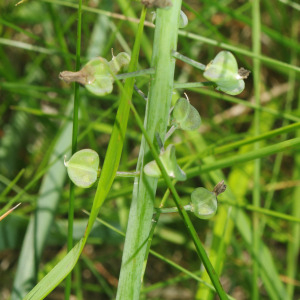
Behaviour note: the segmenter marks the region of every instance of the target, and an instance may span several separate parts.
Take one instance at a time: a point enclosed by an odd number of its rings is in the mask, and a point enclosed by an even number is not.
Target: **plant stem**
[[[165,139],[165,141],[174,133],[177,128],[176,126],[172,125],[171,127],[166,134]]]
[[[155,74],[155,69],[153,68],[147,68],[149,69],[145,69],[133,72],[127,73],[123,73],[115,76],[116,79],[119,80],[125,79],[127,78],[143,76],[147,75],[151,75]]]
[[[297,274],[299,274],[299,256],[300,242],[299,238],[300,234],[300,224],[292,224],[289,233],[292,238],[288,241],[287,270],[286,274],[292,281],[288,283],[287,288],[289,299],[291,300],[295,298],[295,289],[296,287],[293,281],[297,278]],[[299,185],[295,187],[293,192],[291,208],[291,216],[300,218],[300,204],[299,200],[300,196],[300,187]],[[289,84],[290,90],[288,94],[288,101],[291,102],[294,97],[295,86],[297,85],[297,78],[295,72],[289,72]],[[294,164],[295,166],[293,176],[294,179],[299,180],[300,178],[300,157],[299,152],[294,158]],[[292,22],[293,25],[291,29],[291,33],[292,37],[296,40],[299,33],[299,27],[296,22]],[[291,63],[297,64],[297,54],[295,49],[291,48]],[[297,108],[299,112],[300,106],[300,91],[298,88],[298,99]],[[294,10],[292,16],[292,21],[295,21],[298,16]],[[296,136],[300,137],[300,132],[299,129],[296,133]]]
[[[211,82],[189,82],[185,83],[174,83],[174,88],[177,89],[194,88],[198,88],[210,86],[215,86],[215,83]]]
[[[253,265],[252,288],[252,299],[255,300],[259,299],[258,281],[259,275],[259,266],[256,258],[259,254],[260,235],[259,216],[255,211],[253,214],[253,225],[252,234],[253,242],[252,247],[254,255],[252,258]],[[252,16],[253,20],[252,27],[252,33],[253,53],[259,56],[261,52],[260,41],[260,34],[261,30],[260,25],[260,0],[253,0],[252,5]],[[261,193],[260,184],[261,162],[260,158],[254,161],[254,174],[253,179],[254,183],[253,196],[253,206],[260,207],[260,201]],[[260,106],[260,61],[257,59],[253,59],[254,92],[255,102],[256,105]],[[257,137],[260,133],[260,118],[261,112],[257,109],[254,114],[254,132]],[[254,151],[258,151],[260,147],[259,142],[255,142],[254,145]]]
[[[174,57],[182,61],[187,63],[192,66],[203,71],[205,70],[206,66],[207,65],[202,64],[183,55],[176,51],[172,51],[172,53],[173,57]]]
[[[137,167],[137,171],[141,172],[140,177],[135,179],[132,201],[127,229],[118,288],[117,295],[117,299],[121,300],[126,299],[134,300],[139,298],[142,280],[143,268],[143,264],[147,248],[147,241],[151,226],[154,208],[154,202],[157,184],[157,179],[148,177],[142,172],[145,164],[152,159],[148,144],[143,135]],[[181,0],[175,0],[172,7],[165,9],[157,9],[157,15],[154,39],[153,53],[151,67],[155,68],[156,72],[151,78],[151,83],[146,108],[145,127],[151,140],[156,145],[155,133],[157,132],[163,141],[165,136],[169,115],[173,86],[175,63],[175,59],[171,56],[171,51],[177,48],[177,31],[181,4]]]
[[[68,222],[68,226],[67,249],[68,253],[73,247],[73,229],[74,209],[75,187],[73,183],[70,180],[70,192],[69,201]],[[72,142],[72,154],[76,153],[77,147],[78,123],[79,98],[79,84],[75,82],[74,87],[74,96],[73,119]],[[79,0],[78,11],[77,35],[76,52],[76,70],[77,72],[80,68],[81,42],[81,32],[82,0]],[[66,277],[65,292],[65,300],[67,300],[70,298],[71,290],[71,281],[72,277],[71,273]]]
[[[116,173],[116,177],[136,177],[140,176],[140,173],[138,172],[129,172],[117,171]]]
[[[176,207],[171,207],[169,208],[155,208],[155,212],[157,213],[158,211],[161,215],[161,213],[171,213],[178,212],[178,208]],[[192,208],[190,204],[186,205],[182,208],[186,211],[191,211]]]
[[[137,113],[133,105],[131,103],[131,108],[134,113],[134,115],[139,126],[142,131],[147,142],[149,146],[151,152],[155,160],[161,171],[163,177],[165,181],[173,196],[174,201],[178,209],[178,211],[183,220],[186,227],[193,241],[197,251],[198,256],[200,257],[220,298],[222,300],[228,299],[228,298],[222,287],[217,275],[205,251],[205,250],[200,241],[197,233],[191,221],[186,212],[183,208],[180,203],[181,202],[178,194],[160,159],[156,149],[155,149],[151,140],[142,124],[142,122]]]

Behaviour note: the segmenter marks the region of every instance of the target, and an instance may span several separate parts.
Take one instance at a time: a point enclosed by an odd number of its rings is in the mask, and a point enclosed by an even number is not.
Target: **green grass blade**
[[[74,88],[73,116],[73,124],[72,131],[71,154],[73,155],[77,150],[78,122],[79,103],[80,99],[79,94],[79,84],[75,81]],[[75,187],[74,183],[70,180],[68,217],[68,225],[67,248],[68,253],[73,247],[73,233],[74,213],[75,191]],[[82,12],[82,0],[79,0],[78,5],[77,35],[76,44],[76,62],[75,71],[79,71],[81,63],[80,62],[81,48]],[[65,299],[69,300],[71,292],[71,285],[72,277],[71,273],[66,277],[65,292]]]
[[[151,140],[143,126],[142,122],[139,117],[133,106],[131,107],[134,112],[135,117],[140,128],[143,132],[145,138],[150,148],[150,150],[161,171],[163,177],[174,198],[174,201],[178,209],[178,211],[183,220],[186,227],[193,241],[196,248],[197,253],[205,267],[216,290],[221,300],[228,299],[227,295],[224,291],[217,275],[208,257],[204,248],[201,243],[197,233],[187,213],[183,208],[180,203],[181,203],[179,196],[176,190],[161,161]]]
[[[52,155],[50,159],[50,163],[55,161],[44,177],[40,190],[40,196],[37,201],[37,207],[35,215],[31,217],[30,223],[27,229],[22,248],[18,263],[18,266],[14,281],[12,296],[12,300],[22,299],[35,283],[37,279],[37,266],[40,260],[47,238],[51,226],[53,222],[55,212],[58,204],[61,198],[61,192],[66,176],[66,171],[62,161],[63,155],[67,154],[65,150],[71,142],[71,137],[72,127],[71,122],[67,122],[63,127],[59,138],[57,142]]]
[[[101,207],[109,191],[114,179],[119,163],[122,151],[130,108],[128,102],[131,98],[133,90],[134,78],[130,78],[125,81],[124,91],[121,96],[120,104],[118,110],[113,130],[104,162],[95,197],[93,202],[93,206],[84,237],[80,240],[66,256],[25,296],[24,300],[40,300],[46,297],[69,273],[74,267],[81,253],[98,214]],[[136,40],[134,46],[129,67],[129,72],[135,71],[137,66],[141,38],[143,30],[143,23],[147,11],[143,10]]]
[[[267,156],[284,151],[289,150],[293,150],[295,151],[299,149],[300,142],[300,138],[295,138],[269,146],[261,148],[256,151],[250,151],[246,153],[242,154],[234,155],[217,161],[213,163],[197,167],[190,168],[186,173],[189,179],[190,178],[204,172],[208,172],[214,170],[224,168],[231,166],[235,164],[244,162]]]

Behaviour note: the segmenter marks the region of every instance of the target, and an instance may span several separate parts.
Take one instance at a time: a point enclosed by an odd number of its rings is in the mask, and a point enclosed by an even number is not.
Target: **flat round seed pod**
[[[172,112],[173,117],[176,121],[176,122],[180,123],[186,120],[188,117],[190,109],[190,105],[189,101],[185,98],[179,98],[176,103]]]
[[[169,176],[176,179],[177,180],[182,181],[186,180],[186,175],[182,169],[178,165],[176,160],[175,149],[174,145],[169,145],[166,150],[162,153],[161,153],[159,157]],[[160,170],[156,162],[157,161],[152,161],[145,165],[144,170],[145,174],[151,177],[160,178],[162,175]]]
[[[217,55],[206,67],[205,72],[204,70],[203,76],[207,79],[217,84],[217,88],[216,89],[224,92],[231,95],[236,95],[242,92],[245,88],[245,84],[243,80],[246,76],[242,74],[241,76],[238,68],[237,61],[231,52],[227,51],[220,51]],[[247,77],[250,72],[244,69],[243,70],[247,71]]]
[[[88,188],[92,186],[96,182],[97,178],[98,171],[99,165],[99,158],[98,154],[94,150],[88,149],[84,149],[75,153],[70,159],[71,160],[64,162],[67,169],[68,175],[72,182],[77,186],[84,188]]]
[[[214,216],[217,210],[217,198],[215,193],[211,192],[206,189],[202,187],[201,187],[194,190],[191,195],[191,199],[192,203],[191,204],[192,209],[191,210],[195,215],[197,217],[201,219],[208,219]]]

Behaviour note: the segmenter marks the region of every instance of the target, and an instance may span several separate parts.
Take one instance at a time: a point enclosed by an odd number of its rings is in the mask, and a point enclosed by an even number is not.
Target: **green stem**
[[[180,271],[184,273],[190,277],[203,284],[213,291],[215,291],[215,287],[210,284],[204,281],[198,276],[195,274],[200,273],[200,271],[196,272],[191,272],[172,261],[166,258],[157,252],[153,251],[155,250],[150,250],[150,253],[154,256],[170,265]],[[103,220],[99,218],[96,218],[97,221],[113,231],[125,237],[125,233],[124,233],[112,225]],[[235,298],[234,298],[229,295],[227,295],[229,300],[235,300]],[[84,214],[90,215],[89,211],[83,210]],[[85,260],[85,258],[83,255],[83,260]],[[145,288],[144,291],[146,290]]]
[[[160,214],[169,213],[173,213],[178,212],[178,208],[176,207],[171,207],[169,208],[155,208],[155,212],[157,213],[159,212]],[[186,205],[182,208],[186,211],[191,211],[192,209],[192,208],[190,204]]]
[[[145,138],[147,142],[151,152],[161,171],[163,177],[165,181],[173,196],[174,201],[178,209],[178,211],[184,222],[193,241],[196,248],[198,254],[206,269],[207,273],[208,273],[213,284],[221,300],[228,298],[222,287],[218,277],[205,251],[205,250],[200,241],[197,233],[187,213],[183,208],[180,203],[181,202],[178,194],[160,159],[156,149],[153,145],[151,140],[147,132],[143,126],[142,122],[135,109],[132,103],[131,108],[134,114],[137,123],[142,131]]]
[[[147,241],[151,227],[154,208],[154,203],[157,184],[157,179],[151,178],[147,176],[142,172],[144,164],[151,160],[151,154],[148,144],[143,136],[137,167],[137,171],[140,171],[140,177],[135,179],[133,194],[128,222],[117,295],[117,299],[127,299],[134,300],[140,298],[140,293],[145,256],[147,248]],[[172,96],[175,64],[175,59],[171,56],[171,51],[177,48],[177,31],[181,4],[181,0],[175,0],[172,7],[165,9],[157,9],[157,15],[152,58],[151,67],[155,68],[156,72],[151,78],[151,83],[146,107],[145,126],[151,141],[157,145],[155,137],[155,131],[159,134],[161,139],[164,140],[167,127]]]
[[[254,256],[252,259],[253,263],[252,290],[252,299],[254,300],[259,299],[258,279],[259,277],[259,266],[256,258],[259,254],[260,234],[259,217],[257,213],[253,213],[253,230],[252,232],[253,244],[252,244]],[[252,27],[253,32],[252,33],[253,53],[259,56],[261,52],[260,41],[260,34],[261,30],[260,23],[260,0],[253,0],[252,5],[252,16],[253,20]],[[253,206],[260,207],[260,201],[261,193],[260,184],[261,162],[260,158],[254,161],[254,172],[253,179],[254,183],[253,196]],[[260,106],[260,86],[261,82],[260,75],[260,61],[257,59],[253,59],[254,92],[255,102],[256,106]],[[259,110],[256,110],[254,114],[254,131],[256,136],[260,135],[260,118],[261,114]],[[258,151],[260,147],[259,142],[255,142],[254,145],[254,151]]]
[[[73,230],[74,212],[75,192],[75,188],[74,184],[70,181],[70,195],[69,200],[68,223],[68,228],[67,247],[67,251],[70,252],[73,247]],[[79,96],[79,84],[75,82],[74,87],[74,96],[73,119],[72,142],[72,154],[76,153],[77,147],[78,125]],[[76,70],[77,72],[80,68],[81,42],[81,32],[82,0],[79,0],[78,13],[77,33],[76,54]],[[70,298],[71,290],[71,281],[72,277],[71,273],[66,277],[65,294],[65,300],[67,300]]]
[[[116,173],[116,177],[138,177],[140,176],[140,172],[127,172],[119,171],[117,172]]]
[[[143,76],[147,75],[151,75],[155,74],[155,69],[153,68],[147,68],[149,69],[145,69],[133,72],[127,73],[123,73],[115,76],[116,79],[119,80],[125,79],[128,78]]]
[[[293,281],[297,278],[297,274],[299,274],[299,256],[300,242],[299,238],[300,234],[300,224],[292,224],[290,229],[289,234],[292,238],[288,240],[287,255],[287,268],[286,276],[292,280],[287,285],[287,289],[290,300],[294,299],[296,297],[295,292],[296,287]],[[291,216],[300,218],[300,186],[298,185],[293,192],[291,207]],[[289,77],[289,84],[290,90],[288,94],[288,101],[291,103],[295,95],[294,96],[294,92],[297,84],[297,78],[295,72],[290,72]],[[296,181],[300,179],[300,157],[299,152],[294,158],[294,167],[293,177]],[[291,22],[295,26],[292,26],[291,30],[292,38],[296,40],[299,33],[299,27],[295,21],[298,16],[294,10],[293,12]],[[297,57],[295,49],[291,48],[291,63],[297,64]],[[298,88],[298,98],[297,109],[299,112],[300,106],[300,91]],[[298,130],[296,134],[300,138],[300,131]]]
[[[215,86],[215,83],[211,82],[190,82],[186,83],[174,83],[174,88],[177,89],[194,88],[199,88],[211,86]]]
[[[176,51],[172,51],[172,53],[173,57],[174,57],[194,67],[203,71],[205,70],[206,66],[207,65],[202,64],[183,55]]]
[[[274,211],[264,208],[251,205],[252,204],[240,204],[236,202],[227,200],[222,200],[218,199],[218,202],[221,203],[228,204],[228,205],[243,209],[255,212],[266,215],[274,217],[296,223],[300,223],[300,218],[299,218],[289,215]]]
[[[166,134],[165,139],[165,143],[167,139],[174,133],[177,128],[177,126],[172,125],[171,127]]]

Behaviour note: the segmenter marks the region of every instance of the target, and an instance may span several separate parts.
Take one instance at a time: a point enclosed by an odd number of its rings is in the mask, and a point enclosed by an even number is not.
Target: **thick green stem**
[[[153,159],[144,137],[143,138],[136,171],[141,172],[141,176],[135,179],[132,201],[128,223],[121,270],[117,295],[117,299],[139,299],[142,280],[143,264],[147,247],[147,239],[150,231],[154,209],[154,202],[157,184],[157,179],[150,178],[144,175],[142,171],[145,163]],[[155,135],[156,131],[164,141],[169,115],[173,87],[175,60],[172,56],[172,51],[176,50],[178,22],[181,5],[181,0],[175,0],[172,7],[167,9],[157,9],[157,16],[151,67],[156,69],[156,73],[151,78],[151,84],[146,108],[145,127],[150,138],[155,145],[157,145]]]

